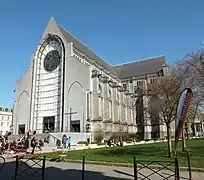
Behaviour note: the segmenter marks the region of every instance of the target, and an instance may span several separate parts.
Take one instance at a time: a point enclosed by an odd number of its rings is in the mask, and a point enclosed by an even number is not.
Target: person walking
[[[64,134],[62,137],[62,143],[64,150],[66,148],[67,138],[68,137]]]
[[[69,138],[67,140],[67,147],[70,151],[71,147],[71,137],[69,135]]]
[[[37,143],[35,139],[35,137],[33,137],[31,141],[32,153],[33,155],[37,144]]]

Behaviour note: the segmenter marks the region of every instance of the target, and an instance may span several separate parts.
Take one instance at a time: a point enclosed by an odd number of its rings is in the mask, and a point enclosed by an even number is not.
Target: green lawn
[[[74,151],[69,151],[65,154],[67,154],[67,160],[82,160],[82,156],[85,156],[86,160],[89,161],[100,161],[104,162],[125,163],[132,163],[134,155],[138,161],[142,161],[143,160],[147,161],[152,160],[158,160],[156,161],[163,160],[170,160],[167,156],[167,143],[155,143],[153,144],[148,144],[129,146],[123,147],[105,148],[97,149],[93,149]],[[190,152],[191,162],[191,166],[194,167],[204,168],[204,139],[197,139],[193,140],[188,140],[187,142],[187,146]],[[187,164],[186,153],[181,152],[181,149],[179,145],[178,149],[179,153],[178,152],[178,157],[180,166],[187,167]],[[57,152],[55,153],[47,153],[45,154],[47,158],[52,158],[57,157],[61,153]]]

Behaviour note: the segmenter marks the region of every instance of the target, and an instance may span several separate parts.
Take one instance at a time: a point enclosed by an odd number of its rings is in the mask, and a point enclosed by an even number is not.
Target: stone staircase
[[[36,134],[31,136],[32,139],[34,137],[38,140],[42,140],[42,141],[50,134],[47,133],[43,133],[45,134]],[[24,136],[26,135],[20,134],[18,135],[12,135],[8,136],[8,140],[10,141],[17,140],[23,137]]]
[[[62,136],[65,134],[69,137],[70,135],[71,139],[71,145],[72,147],[76,147],[77,143],[80,141],[87,141],[87,138],[91,138],[91,133],[76,133],[70,132],[72,133],[52,133],[36,134],[31,136],[31,138],[34,137],[38,140],[42,140],[44,142],[44,140],[49,134],[49,143],[44,143],[44,147],[42,148],[43,150],[43,152],[53,152],[56,148],[56,144],[57,140],[61,141],[62,140]],[[9,141],[17,140],[24,136],[25,135],[10,135],[8,138]]]
[[[78,145],[76,144],[80,141],[87,141],[87,138],[91,138],[91,133],[77,133],[69,132],[67,133],[50,133],[50,141],[56,143],[57,140],[61,140],[60,141],[62,140],[62,136],[65,134],[69,137],[70,135],[71,139],[71,144],[74,145]]]
[[[56,150],[56,143],[52,142],[48,142],[50,143],[44,143],[44,147],[43,145],[42,150],[44,152],[54,152],[52,151]]]

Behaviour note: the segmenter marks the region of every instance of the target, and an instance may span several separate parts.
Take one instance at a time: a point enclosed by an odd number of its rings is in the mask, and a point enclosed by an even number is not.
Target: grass
[[[138,161],[157,161],[172,160],[168,158],[167,157],[167,143],[163,143],[146,144],[120,147],[95,149],[93,149],[74,151],[70,151],[66,152],[66,159],[69,160],[82,160],[82,156],[85,156],[87,162],[88,161],[99,161],[103,162],[122,163],[132,163],[134,155]],[[193,167],[200,168],[204,168],[204,139],[195,139],[193,140],[188,140],[187,142],[187,146],[190,152],[191,162],[191,166]],[[181,144],[179,144],[178,151],[178,155],[179,165],[183,167],[187,167],[187,162],[186,153],[182,152],[181,151]],[[53,152],[55,153],[47,153],[45,154],[47,158],[53,158],[58,157],[58,155],[63,153],[57,152]]]

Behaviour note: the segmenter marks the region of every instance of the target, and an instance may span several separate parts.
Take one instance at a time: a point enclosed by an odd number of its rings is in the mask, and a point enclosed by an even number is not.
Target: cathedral
[[[24,74],[16,83],[15,97],[13,113],[13,120],[12,124],[13,130],[13,134],[24,134],[30,131],[40,134],[48,131],[51,133],[78,133],[91,134],[95,140],[100,134],[109,134],[109,137],[119,135],[123,133],[132,134],[137,134],[143,139],[150,139],[157,136],[164,137],[166,130],[164,125],[156,123],[152,123],[149,115],[143,111],[144,107],[148,106],[148,99],[146,94],[140,92],[147,87],[148,83],[152,83],[159,76],[165,76],[168,68],[165,62],[165,58],[161,56],[142,60],[118,65],[112,65],[101,58],[84,44],[55,22],[54,18],[51,18],[42,36],[39,44],[36,50],[31,57],[30,66]]]

